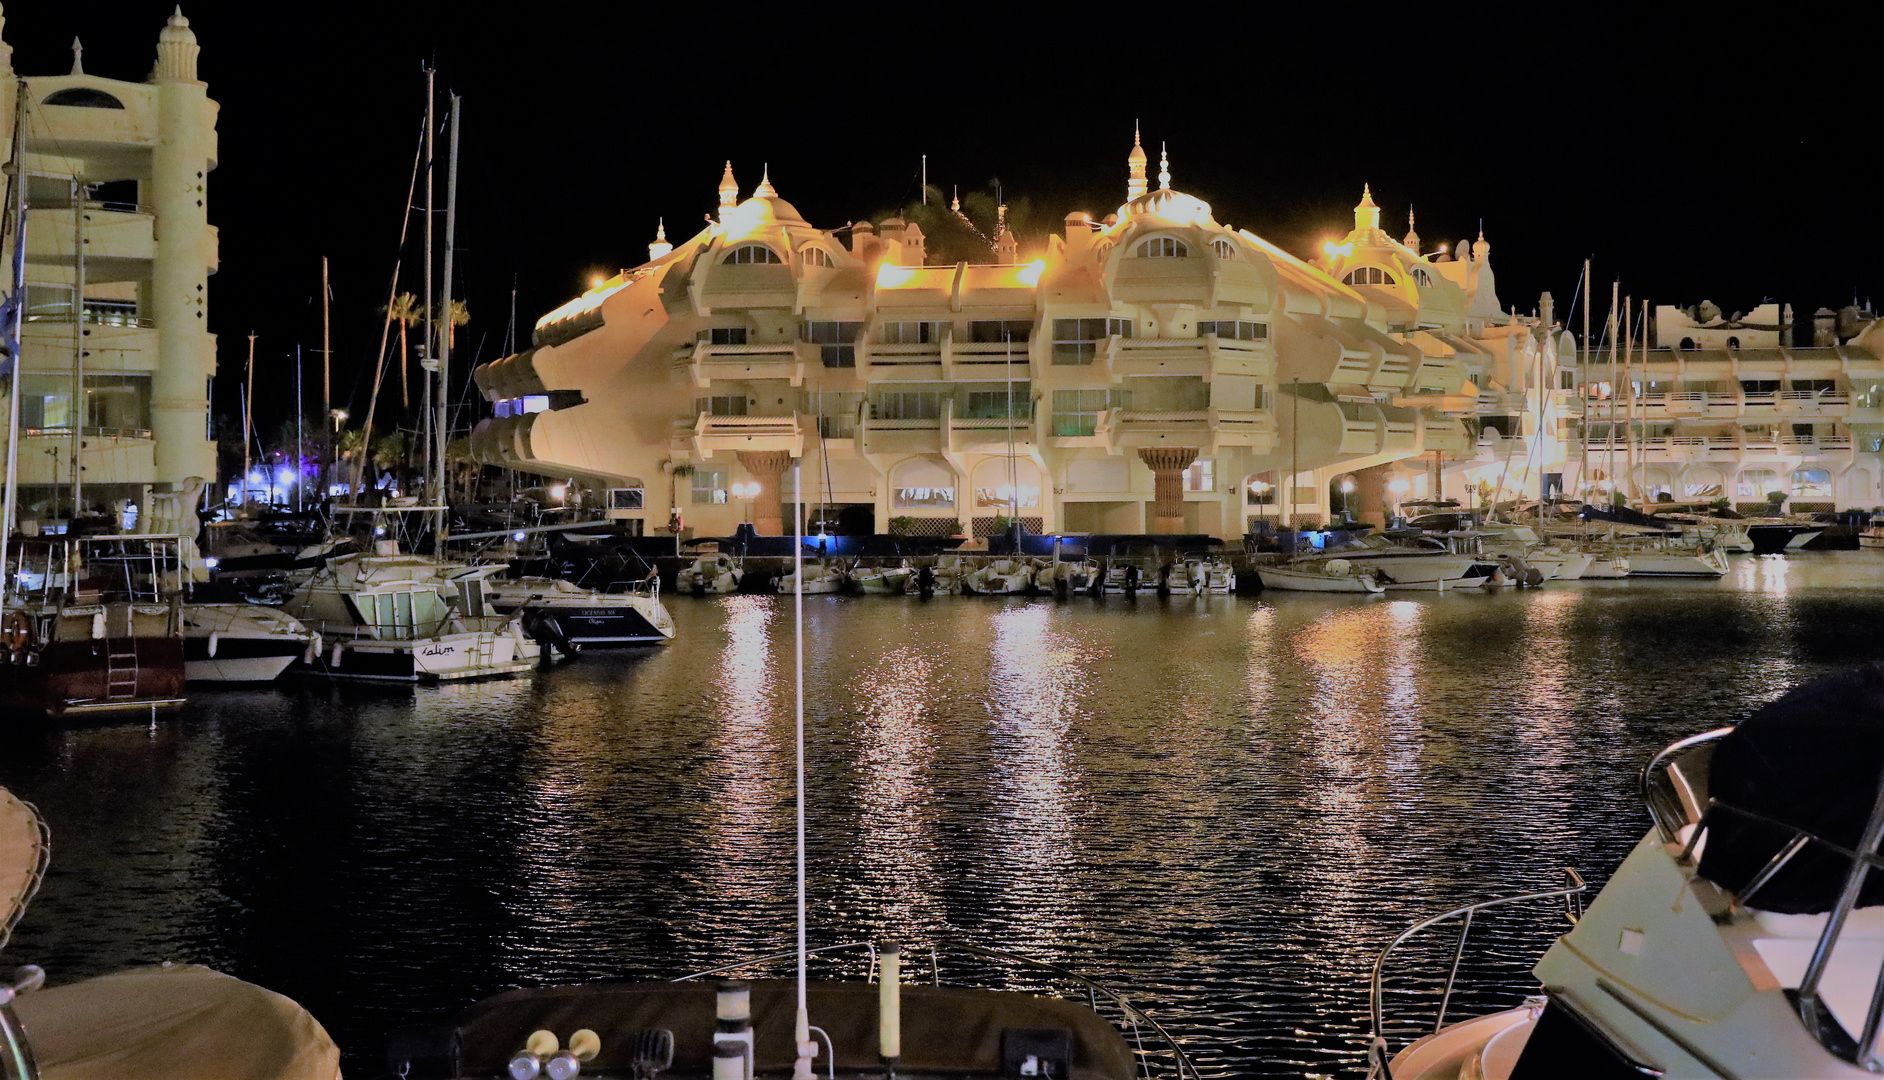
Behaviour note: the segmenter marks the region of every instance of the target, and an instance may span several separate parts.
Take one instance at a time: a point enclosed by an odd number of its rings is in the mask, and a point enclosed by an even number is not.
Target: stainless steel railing
[[[1462,919],[1461,925],[1431,1030],[1435,1033],[1442,1029],[1475,918],[1481,911],[1530,901],[1560,899],[1563,904],[1563,914],[1573,925],[1580,920],[1583,911],[1582,898],[1588,887],[1576,870],[1567,867],[1563,872],[1567,883],[1564,887],[1497,898],[1463,906],[1422,920],[1401,933],[1380,952],[1373,967],[1370,988],[1369,1080],[1391,1080],[1389,1065],[1392,1053],[1385,1036],[1384,993],[1387,963],[1394,951],[1407,941],[1429,928],[1452,919]]]

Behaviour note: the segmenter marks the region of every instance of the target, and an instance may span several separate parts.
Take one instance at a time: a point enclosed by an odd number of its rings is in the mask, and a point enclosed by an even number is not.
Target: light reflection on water
[[[1591,583],[1488,595],[1022,601],[807,598],[812,942],[959,935],[1057,960],[1107,980],[1160,1015],[1217,1075],[1348,1073],[1358,1058],[1368,969],[1379,946],[1414,918],[1457,902],[1554,882],[1567,864],[1599,882],[1646,825],[1631,796],[1633,769],[1667,740],[1737,718],[1805,677],[1878,655],[1869,627],[1884,615],[1884,552],[1738,560],[1726,581]],[[577,663],[519,681],[392,692],[303,680],[282,691],[209,693],[181,720],[0,738],[0,781],[42,806],[55,830],[54,869],[6,959],[45,964],[59,981],[151,958],[206,961],[302,999],[344,1042],[350,1072],[371,1076],[384,1030],[524,982],[673,975],[785,946],[791,939],[792,704],[790,603],[778,597],[673,598],[680,639],[660,651],[585,654]],[[1543,912],[1488,928],[1512,985],[1557,925]]]

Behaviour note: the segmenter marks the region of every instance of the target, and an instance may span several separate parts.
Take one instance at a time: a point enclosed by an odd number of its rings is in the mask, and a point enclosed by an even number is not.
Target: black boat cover
[[[1748,816],[1743,810],[1807,831],[1849,849],[1857,848],[1884,781],[1884,663],[1874,662],[1802,685],[1754,713],[1716,746],[1709,768],[1709,795],[1715,804],[1706,814],[1707,837],[1698,873],[1736,894],[1792,839],[1793,830]],[[1851,860],[1819,843],[1810,843],[1752,897],[1741,897],[1752,907],[1781,913],[1821,913],[1834,907]],[[1860,907],[1884,903],[1884,870],[1869,873],[1858,901]]]

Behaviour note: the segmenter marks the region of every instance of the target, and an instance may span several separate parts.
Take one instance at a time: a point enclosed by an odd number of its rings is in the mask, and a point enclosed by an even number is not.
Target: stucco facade
[[[144,504],[153,485],[170,491],[189,477],[214,478],[216,453],[207,428],[210,384],[215,372],[215,339],[207,328],[208,278],[217,269],[217,231],[208,223],[207,178],[217,161],[216,106],[197,76],[198,44],[180,9],[159,32],[155,63],[147,81],[131,82],[86,74],[76,41],[72,73],[29,77],[13,73],[10,49],[0,43],[0,135],[12,146],[16,115],[24,115],[22,138],[27,186],[25,311],[19,475],[23,516],[58,519],[71,513],[74,422],[82,419],[83,502],[88,510],[102,511],[127,502]],[[74,379],[82,359],[84,407],[74,408]],[[13,236],[3,246],[11,266]]]

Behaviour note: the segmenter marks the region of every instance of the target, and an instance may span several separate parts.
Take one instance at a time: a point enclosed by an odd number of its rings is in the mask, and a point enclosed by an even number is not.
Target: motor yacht
[[[1386,587],[1382,573],[1374,566],[1351,562],[1341,558],[1301,560],[1292,564],[1260,567],[1256,572],[1263,588],[1289,591],[1367,593],[1382,593]]]
[[[180,608],[186,679],[190,682],[271,682],[299,660],[312,660],[321,636],[278,608],[246,603],[185,603]]]
[[[822,561],[817,563],[803,563],[804,581],[803,594],[808,595],[828,595],[843,592],[849,581],[849,575],[843,568]],[[797,591],[797,580],[794,574],[787,573],[776,579],[776,589],[779,594],[790,594]]]
[[[1376,962],[1372,994],[1371,1076],[1379,1080],[1527,1080],[1539,1077],[1741,1078],[1770,1080],[1873,1076],[1884,1066],[1884,875],[1874,873],[1884,826],[1884,667],[1875,663],[1796,688],[1738,725],[1679,740],[1652,757],[1640,774],[1639,791],[1652,825],[1585,910],[1583,881],[1570,870],[1560,887],[1472,904],[1424,921],[1395,939]],[[1562,902],[1571,927],[1533,968],[1542,991],[1517,1007],[1449,1024],[1445,1015],[1474,921],[1496,907]],[[1421,932],[1459,925],[1444,983],[1417,991],[1438,1013],[1389,1014],[1385,986],[1409,984],[1389,977],[1399,947]],[[1395,1049],[1408,1020],[1426,1033]]]
[[[851,580],[865,595],[903,595],[908,589],[915,572],[905,563],[894,567],[852,568]]]
[[[1718,578],[1726,575],[1730,568],[1725,552],[1706,540],[1691,540],[1675,535],[1639,535],[1617,540],[1617,552],[1628,560],[1630,577],[1691,577]]]
[[[589,588],[556,578],[528,577],[507,578],[494,575],[480,576],[484,604],[500,615],[521,614],[524,630],[540,642],[547,641],[557,646],[658,645],[674,639],[676,625],[660,598],[659,576],[612,583],[602,588]],[[472,576],[461,572],[454,579],[468,582]]]
[[[1338,546],[1299,556],[1292,566],[1310,566],[1318,562],[1339,559],[1375,572],[1388,590],[1443,590],[1480,588],[1492,580],[1499,566],[1477,552],[1477,533],[1457,532],[1438,538],[1407,532],[1362,535]]]
[[[1196,594],[1229,594],[1236,590],[1236,573],[1229,561],[1219,558],[1193,558],[1185,560],[1181,567],[1180,579],[1189,590]]]
[[[289,601],[286,611],[322,635],[314,667],[335,677],[404,681],[463,680],[525,673],[536,668],[543,648],[523,630],[523,612],[497,613],[485,601],[485,575],[463,573],[468,568],[422,556],[400,554],[393,541],[380,541],[376,555],[347,555],[331,561],[298,587]]]
[[[1032,592],[1037,568],[1030,559],[995,558],[986,561],[963,578],[963,592],[981,595],[1024,595]]]
[[[677,592],[697,595],[712,594],[728,594],[736,592],[744,575],[743,570],[731,557],[723,554],[707,554],[697,557],[693,563],[677,571],[675,588]]]
[[[0,639],[6,646],[0,662],[0,705],[17,714],[56,718],[80,716],[134,715],[178,708],[184,704],[185,660],[179,607],[183,585],[180,537],[142,535],[61,536],[15,537],[0,614]]]

